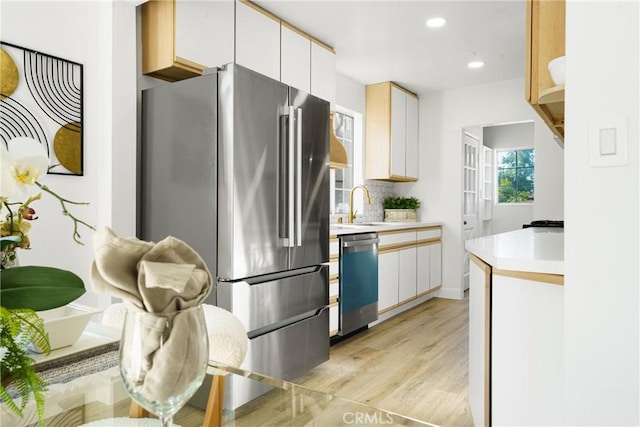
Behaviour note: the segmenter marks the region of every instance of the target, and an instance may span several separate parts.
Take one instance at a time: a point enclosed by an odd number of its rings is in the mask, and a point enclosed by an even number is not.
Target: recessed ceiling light
[[[426,21],[426,25],[431,28],[436,28],[444,26],[446,24],[446,20],[444,18],[440,17],[433,17],[435,18],[431,18]]]
[[[476,60],[478,61],[472,61],[468,63],[468,67],[474,69],[482,68],[485,65],[483,61]]]

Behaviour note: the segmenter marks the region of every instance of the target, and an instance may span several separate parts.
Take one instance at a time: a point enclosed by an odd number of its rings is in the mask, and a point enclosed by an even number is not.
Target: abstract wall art
[[[81,64],[0,41],[0,141],[6,145],[12,139],[18,137],[27,137],[35,139],[45,146],[50,159],[50,174],[83,175],[83,68]]]

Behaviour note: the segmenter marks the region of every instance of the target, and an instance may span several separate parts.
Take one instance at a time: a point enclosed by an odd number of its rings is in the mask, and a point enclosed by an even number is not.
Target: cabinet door
[[[311,94],[312,94],[331,103],[330,110],[335,111],[336,75],[336,62],[334,53],[313,41],[311,43]]]
[[[176,0],[175,7],[175,56],[184,58],[202,65],[208,68],[220,66],[234,61],[234,0],[209,1],[205,2],[180,0]]]
[[[430,289],[442,285],[442,267],[441,263],[442,257],[442,243],[437,243],[430,246]]]
[[[276,80],[280,80],[280,22],[265,15],[241,2],[236,2],[236,44],[235,61],[239,64]]]
[[[406,177],[418,178],[419,136],[419,107],[418,99],[410,95],[406,95]]]
[[[417,248],[413,247],[414,248],[403,249],[398,252],[399,258],[399,268],[398,299],[400,303],[413,298],[416,296],[416,274]]]
[[[306,92],[310,92],[310,59],[311,43],[310,39],[303,36],[289,28],[283,25],[281,28],[281,81],[286,84],[294,87]]]
[[[378,308],[379,312],[385,309],[398,304],[398,252],[389,252],[385,253],[379,254],[378,263],[379,275],[379,295]]]
[[[422,294],[426,292],[430,289],[430,283],[431,279],[430,272],[430,250],[432,245],[425,245],[417,247],[417,287],[416,291],[418,295]]]
[[[490,299],[491,267],[478,260],[470,262],[469,267],[469,339],[468,382],[468,395],[469,405],[475,425],[489,426],[490,391]]]
[[[391,176],[404,177],[406,173],[405,165],[406,165],[406,95],[406,93],[392,85],[391,90],[391,161],[390,168]]]

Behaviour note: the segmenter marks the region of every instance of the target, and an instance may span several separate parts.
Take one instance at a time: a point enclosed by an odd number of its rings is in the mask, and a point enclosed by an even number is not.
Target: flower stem
[[[90,202],[78,202],[74,201],[64,198],[55,192],[45,185],[43,185],[37,181],[35,183],[39,188],[55,197],[60,203],[63,211],[63,215],[67,216],[72,219],[74,225],[73,238],[75,242],[81,245],[85,244],[81,241],[81,237],[78,231],[79,225],[83,225],[88,228],[95,231],[95,227],[80,219],[75,216],[69,212],[66,205],[67,203],[75,205],[88,205]]]

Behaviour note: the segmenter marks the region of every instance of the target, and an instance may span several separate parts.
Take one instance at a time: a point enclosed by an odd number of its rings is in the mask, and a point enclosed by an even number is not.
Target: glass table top
[[[326,393],[309,389],[291,382],[212,362],[209,366],[225,374],[225,394],[229,378],[240,377],[272,387],[268,392],[234,410],[223,408],[221,425],[230,427],[281,426],[320,426],[324,427],[343,426],[430,426],[434,425]],[[50,427],[67,427],[80,426],[90,422],[128,416],[130,400],[120,378],[118,365],[100,371],[83,374],[63,383],[51,383],[45,397],[45,426]],[[29,401],[23,418],[16,417],[4,404],[0,404],[0,426],[36,426],[38,421],[34,403]],[[201,407],[194,406],[192,401],[178,412],[174,419],[175,424],[185,427],[202,426],[206,413]],[[208,389],[203,393],[208,396]]]

